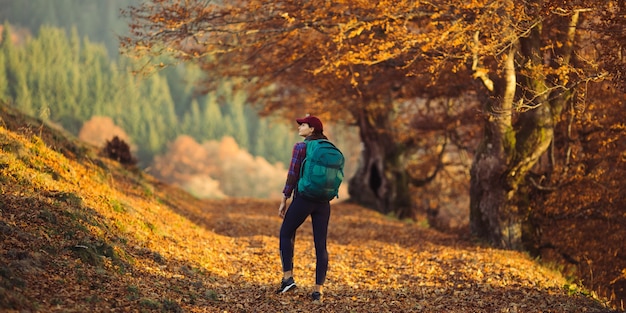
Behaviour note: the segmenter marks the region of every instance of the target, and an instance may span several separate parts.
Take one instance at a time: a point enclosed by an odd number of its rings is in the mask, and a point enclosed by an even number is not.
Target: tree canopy
[[[623,59],[599,55],[622,53],[619,30],[624,28],[624,2],[608,1],[599,6],[595,1],[476,1],[462,2],[445,0],[429,1],[272,1],[207,2],[203,1],[154,1],[146,2],[125,12],[132,18],[130,36],[123,39],[122,46],[139,55],[171,54],[179,59],[197,61],[208,71],[217,71],[219,75],[243,77],[250,94],[258,99],[265,110],[299,114],[305,110],[325,112],[328,117],[349,119],[358,126],[365,146],[359,170],[350,185],[359,187],[349,194],[363,204],[374,203],[383,212],[403,213],[409,204],[407,186],[411,180],[405,173],[406,142],[398,142],[393,133],[399,128],[396,101],[413,98],[454,97],[469,94],[479,103],[483,137],[472,166],[470,196],[471,225],[473,233],[503,247],[522,248],[522,227],[527,210],[522,191],[526,176],[552,143],[554,128],[566,106],[584,103],[587,83],[605,79],[621,80]]]

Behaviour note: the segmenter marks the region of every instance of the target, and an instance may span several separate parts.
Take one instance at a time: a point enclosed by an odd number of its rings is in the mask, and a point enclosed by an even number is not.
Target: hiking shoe
[[[321,301],[321,293],[316,291],[311,294],[311,299],[314,301]]]
[[[294,277],[291,277],[286,280],[282,280],[280,288],[275,292],[278,294],[279,294],[287,292],[287,291],[295,289],[297,287],[293,278]]]

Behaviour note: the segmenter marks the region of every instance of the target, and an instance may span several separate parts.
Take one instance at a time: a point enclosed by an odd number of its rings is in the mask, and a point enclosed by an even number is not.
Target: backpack
[[[343,171],[345,160],[342,152],[329,141],[324,139],[318,140],[305,140],[306,146],[306,155],[300,170],[300,177],[297,187],[298,195],[302,196],[310,200],[319,201],[329,201],[338,196],[338,189],[344,177]]]

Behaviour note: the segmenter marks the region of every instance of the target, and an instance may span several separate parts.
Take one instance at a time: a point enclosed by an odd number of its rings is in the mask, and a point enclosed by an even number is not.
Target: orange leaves
[[[417,310],[431,312],[553,311],[555,306],[575,308],[580,311],[601,312],[604,308],[596,302],[561,288],[565,283],[564,278],[543,268],[523,253],[482,248],[463,238],[438,232],[415,223],[399,221],[349,203],[334,202],[328,238],[330,265],[322,304],[313,304],[307,299],[315,281],[315,258],[310,219],[298,230],[294,273],[299,287],[294,293],[277,296],[273,291],[281,275],[277,236],[281,221],[276,212],[278,202],[250,199],[211,200],[201,201],[178,189],[158,182],[148,176],[131,172],[105,160],[82,162],[61,155],[25,137],[33,134],[19,134],[0,128],[0,160],[17,160],[11,153],[20,153],[20,160],[35,160],[47,164],[60,163],[75,176],[62,176],[56,183],[54,192],[48,191],[38,182],[13,181],[8,179],[49,171],[50,167],[25,167],[12,163],[0,167],[0,172],[7,180],[0,180],[0,236],[2,251],[0,255],[0,272],[3,276],[0,309],[52,311],[62,310],[98,312],[124,311],[247,312],[319,311],[324,312],[412,312]],[[84,160],[88,156],[73,156]]]
[[[288,12],[284,12],[280,14],[280,16],[287,20],[290,24],[291,23],[295,22],[296,19],[294,17],[290,17]]]

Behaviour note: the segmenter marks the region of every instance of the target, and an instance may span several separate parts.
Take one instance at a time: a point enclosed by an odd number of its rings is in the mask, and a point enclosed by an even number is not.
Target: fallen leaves
[[[11,151],[0,149],[0,161],[9,165],[0,167],[0,309],[7,312],[33,311],[44,312],[418,312],[606,312],[606,308],[597,301],[565,286],[569,283],[558,273],[544,268],[523,253],[490,249],[455,235],[441,233],[418,224],[394,220],[358,206],[340,202],[333,205],[329,234],[330,265],[322,303],[312,303],[308,297],[314,285],[315,257],[310,221],[306,221],[297,232],[294,272],[299,288],[289,294],[275,295],[274,291],[281,277],[277,238],[281,220],[276,214],[277,202],[251,199],[198,200],[178,189],[162,184],[143,174],[130,171],[106,160],[96,162],[88,158],[71,159],[38,144],[37,166],[28,166],[35,156],[16,157]],[[0,147],[22,145],[27,152],[35,143],[0,126]],[[42,173],[60,167],[72,170],[55,172],[72,174],[49,175]]]

